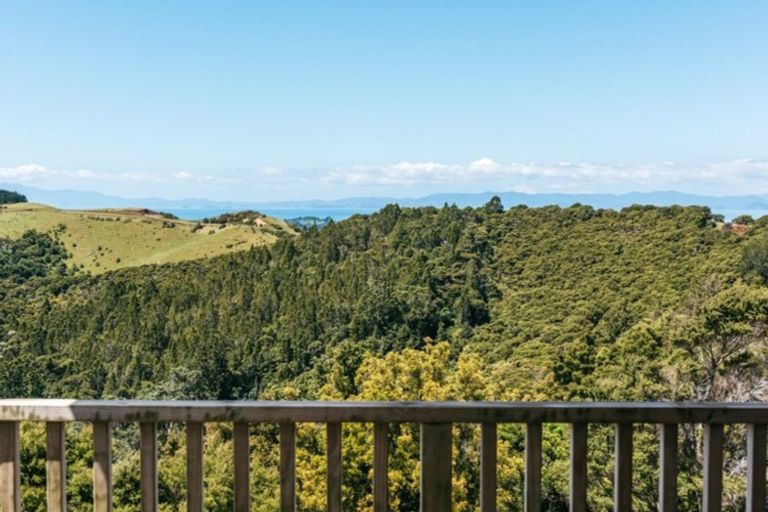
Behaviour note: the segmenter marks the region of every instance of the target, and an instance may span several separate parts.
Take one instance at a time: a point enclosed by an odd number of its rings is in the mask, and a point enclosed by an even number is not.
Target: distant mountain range
[[[26,195],[30,201],[47,204],[61,208],[76,209],[122,207],[142,207],[172,212],[182,217],[191,218],[193,212],[214,211],[222,212],[249,209],[264,211],[277,216],[284,210],[287,216],[345,217],[355,213],[371,213],[390,203],[397,203],[402,206],[441,206],[446,203],[461,206],[480,206],[496,195],[500,197],[505,207],[523,204],[533,207],[550,205],[569,206],[575,203],[587,204],[597,208],[619,209],[633,204],[664,205],[703,205],[730,218],[742,213],[760,216],[768,213],[768,197],[755,195],[741,196],[716,196],[689,194],[672,191],[646,192],[634,192],[623,194],[594,193],[590,194],[547,193],[535,194],[516,192],[452,193],[438,193],[415,198],[377,197],[356,197],[333,200],[319,200],[263,202],[221,201],[202,199],[187,199],[177,200],[152,197],[137,199],[131,199],[94,192],[70,190],[48,190],[13,184],[0,184],[0,188],[18,191]]]

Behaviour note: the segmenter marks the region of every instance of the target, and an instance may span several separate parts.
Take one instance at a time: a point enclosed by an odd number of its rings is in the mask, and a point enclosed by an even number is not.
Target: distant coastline
[[[619,209],[635,204],[645,204],[657,206],[679,205],[683,206],[698,205],[709,207],[713,213],[723,215],[727,221],[744,214],[749,215],[756,219],[768,214],[768,197],[756,195],[752,196],[713,196],[689,194],[674,191],[632,192],[623,194],[559,193],[544,193],[530,194],[518,192],[450,193],[438,193],[420,197],[365,197],[324,200],[277,201],[273,202],[220,201],[201,198],[182,199],[146,198],[126,198],[87,191],[63,190],[48,190],[13,184],[0,184],[0,188],[17,191],[26,195],[30,201],[67,209],[111,208],[120,207],[141,207],[171,213],[185,220],[196,220],[221,214],[252,209],[283,220],[304,217],[331,218],[338,221],[356,214],[369,214],[377,211],[387,204],[396,203],[403,207],[455,205],[477,207],[483,205],[494,195],[499,196],[506,208],[524,204],[530,207],[553,205],[564,207],[579,203],[599,208]]]

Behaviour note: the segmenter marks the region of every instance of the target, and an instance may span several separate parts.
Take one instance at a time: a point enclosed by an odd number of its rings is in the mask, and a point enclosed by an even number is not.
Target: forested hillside
[[[765,326],[768,319],[768,243],[768,228],[762,219],[740,233],[724,229],[705,207],[631,207],[618,212],[584,206],[510,209],[506,212],[496,200],[479,209],[387,207],[372,216],[358,216],[245,252],[171,265],[135,267],[95,277],[70,275],[56,250],[33,255],[29,277],[0,269],[7,293],[0,325],[0,392],[7,396],[202,398],[428,399],[494,400],[763,399],[766,391]],[[349,509],[364,510],[370,505],[370,431],[352,426],[345,433],[345,462],[351,475],[344,485]],[[412,510],[417,496],[417,430],[402,425],[394,433],[394,505],[401,510]],[[567,502],[567,430],[552,425],[545,438],[545,495],[548,508],[561,511]],[[463,426],[456,434],[456,510],[472,510],[477,504],[477,431]],[[307,425],[300,439],[300,475],[303,510],[317,510],[323,507],[319,430]],[[502,509],[520,509],[522,430],[510,425],[501,431]],[[591,441],[592,504],[599,511],[610,503],[610,437],[597,429]],[[638,429],[637,509],[653,509],[656,489],[653,483],[655,439],[652,429]],[[276,469],[263,462],[275,460],[270,427],[260,427],[254,457],[262,461],[252,486],[269,511],[269,489],[277,480]],[[689,510],[699,499],[698,431],[686,431],[681,506]],[[183,474],[182,439],[172,427],[166,434],[165,502],[183,503],[174,471]],[[208,477],[220,483],[218,501],[209,494],[211,510],[227,510],[229,470],[224,463]],[[729,505],[739,507],[740,471],[735,465],[726,484],[733,492]],[[211,440],[229,446],[227,427],[215,427]],[[743,453],[736,430],[729,449],[737,463]],[[131,477],[124,477],[126,510],[132,510]],[[130,476],[130,451],[120,454]],[[18,253],[21,241],[3,242]]]

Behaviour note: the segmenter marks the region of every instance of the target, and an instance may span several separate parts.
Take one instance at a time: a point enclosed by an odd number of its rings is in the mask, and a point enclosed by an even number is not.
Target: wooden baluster
[[[747,493],[746,512],[766,512],[766,424],[749,424],[748,429],[748,480]]]
[[[20,478],[20,446],[19,423],[12,421],[0,421],[0,511],[7,512],[21,512]]]
[[[330,423],[326,424],[327,436],[327,512],[341,512],[342,508],[342,428],[340,423]]]
[[[572,425],[571,434],[570,459],[570,512],[587,512],[587,459],[588,425],[584,423],[576,423]]]
[[[633,439],[633,425],[630,423],[622,423],[615,426],[615,463],[614,486],[614,510],[617,512],[628,512],[632,510],[632,461]]]
[[[677,486],[678,464],[678,428],[677,424],[660,424],[660,435],[659,470],[659,499],[658,508],[660,512],[676,512],[677,506]]]
[[[294,512],[296,507],[296,423],[282,423],[280,426],[280,508],[281,512]]]
[[[233,441],[235,474],[234,477],[234,488],[235,512],[250,512],[250,448],[249,425],[245,422],[236,422],[234,425]]]
[[[497,425],[494,423],[483,423],[481,426],[481,450],[480,457],[481,461],[480,476],[480,482],[481,486],[480,495],[480,508],[481,512],[496,512],[497,502]]]
[[[723,470],[723,446],[724,440],[722,424],[706,424],[704,427],[704,477],[703,504],[702,508],[703,512],[720,512],[722,508]]]
[[[93,422],[93,446],[94,450],[93,471],[93,490],[94,512],[112,512],[112,485],[111,478],[112,474],[111,461],[111,424],[108,422]]]
[[[66,467],[65,444],[65,424],[62,422],[48,422],[46,425],[46,442],[47,446],[46,455],[46,480],[47,510],[50,512],[64,512],[67,510],[66,487]]]
[[[192,422],[186,424],[187,452],[187,512],[202,512],[204,500],[204,486],[203,482],[204,468],[204,440],[203,435],[204,429],[202,423]]]
[[[388,512],[388,425],[385,423],[376,423],[374,426],[374,446],[373,479],[374,501],[374,512]]]
[[[140,425],[140,472],[141,494],[141,508],[142,512],[156,512],[158,507],[158,485],[157,462],[157,424],[153,422],[142,422]]]
[[[421,512],[447,512],[451,510],[452,493],[452,446],[451,441],[452,427],[450,423],[433,424],[423,423],[421,427],[421,483]]]
[[[539,512],[541,508],[541,482],[542,460],[542,425],[539,423],[529,423],[526,428],[525,463],[525,489],[524,508],[526,512]]]

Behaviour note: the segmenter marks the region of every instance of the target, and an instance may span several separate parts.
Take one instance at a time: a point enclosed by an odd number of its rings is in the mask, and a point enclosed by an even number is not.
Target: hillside
[[[425,339],[449,341],[457,351],[466,346],[491,361],[524,359],[550,378],[567,355],[559,350],[566,346],[590,352],[593,359],[603,343],[612,343],[639,322],[650,319],[675,306],[712,274],[729,283],[737,277],[742,237],[717,228],[708,209],[636,207],[617,212],[586,207],[497,210],[445,208],[402,209],[393,205],[370,217],[360,216],[238,255],[113,272],[104,279],[90,279],[72,287],[52,309],[29,319],[42,330],[51,349],[73,354],[65,373],[77,375],[78,389],[57,388],[57,393],[135,395],[150,382],[159,387],[180,367],[202,372],[207,382],[196,387],[198,397],[231,398],[259,396],[268,387],[316,370],[318,363],[334,346],[350,344],[379,354],[425,345]],[[579,386],[583,368],[570,367],[571,376],[559,387],[538,379],[529,385],[560,398],[595,393]],[[198,235],[181,228],[165,229],[159,219],[148,225],[143,218],[124,224],[128,227],[152,226],[149,237],[176,233],[192,239],[206,241],[221,235]],[[249,353],[214,372],[209,372],[207,353]],[[123,224],[94,220],[79,226],[87,233]],[[28,333],[23,320],[18,330]],[[83,362],[75,354],[89,354]],[[110,242],[97,238],[109,250]]]
[[[122,269],[99,276],[78,276],[67,270],[58,243],[38,233],[0,245],[0,312],[0,392],[5,396],[113,397],[214,399],[495,400],[765,400],[768,380],[768,287],[768,219],[759,220],[741,232],[725,229],[706,207],[635,207],[614,211],[585,206],[504,209],[497,199],[480,208],[401,208],[393,204],[370,216],[358,216],[240,253],[173,264]],[[414,510],[418,501],[418,428],[393,426],[393,510]],[[345,488],[345,500],[351,510],[365,510],[370,496],[370,430],[345,426],[345,462],[354,478]],[[524,433],[516,424],[500,426],[500,490],[505,509],[521,510]],[[567,428],[547,426],[543,487],[546,510],[561,510],[567,499]],[[303,510],[323,510],[323,468],[311,465],[324,451],[321,432],[307,424],[300,429],[299,452]],[[455,440],[456,502],[469,511],[477,507],[477,429],[457,425]],[[607,510],[611,502],[611,429],[595,425],[590,438],[590,479],[601,484],[590,487],[590,509]],[[274,455],[276,429],[268,425],[254,428],[255,500],[269,510],[278,477]],[[637,429],[636,510],[654,510],[657,438],[652,425]],[[681,510],[695,510],[700,500],[700,431],[681,432]],[[183,478],[183,450],[178,431],[168,428],[162,451],[168,456],[161,482],[173,507],[183,502],[183,492],[172,491]],[[122,500],[135,502],[135,452],[127,447],[134,434],[127,430],[116,456]],[[736,462],[725,483],[732,508],[739,509],[743,474],[743,440],[736,431],[726,448]],[[223,463],[210,467],[218,511],[232,508],[228,467]],[[211,460],[230,460],[231,441],[225,426],[210,433]]]
[[[31,230],[55,233],[72,257],[69,264],[95,274],[117,269],[142,265],[171,263],[240,251],[250,247],[273,243],[280,237],[293,234],[293,229],[284,222],[273,218],[264,217],[259,225],[240,225],[203,224],[164,217],[160,213],[138,209],[64,210],[37,204],[19,203],[0,207],[0,237],[18,238],[25,232]]]

